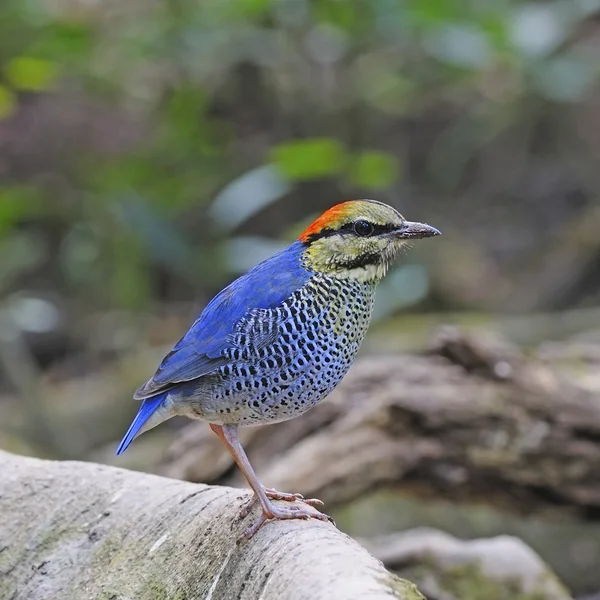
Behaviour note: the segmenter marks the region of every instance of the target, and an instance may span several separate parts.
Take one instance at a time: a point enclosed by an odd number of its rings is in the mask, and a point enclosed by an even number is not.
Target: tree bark
[[[294,521],[267,523],[250,542],[236,542],[257,510],[243,522],[235,518],[249,495],[246,491],[192,484],[90,463],[44,461],[0,453],[0,600],[48,600],[203,599],[207,600],[258,599],[266,600],[383,599],[424,600],[414,586],[383,569],[382,564],[332,525],[316,521]]]
[[[449,327],[438,333],[429,352],[421,355],[383,356],[360,359],[330,398],[301,418],[268,427],[243,430],[243,441],[265,484],[322,498],[327,505],[344,504],[380,486],[395,486],[420,497],[429,496],[466,501],[485,501],[523,513],[543,509],[568,509],[581,518],[600,519],[600,345],[548,346],[527,357],[516,348],[494,338],[473,337]],[[233,482],[238,476],[232,463],[203,424],[194,424],[185,429],[171,447],[162,472],[194,481]]]

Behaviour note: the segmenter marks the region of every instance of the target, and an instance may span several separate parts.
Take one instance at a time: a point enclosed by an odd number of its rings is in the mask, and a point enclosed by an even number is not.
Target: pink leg
[[[265,493],[269,499],[291,502],[299,501],[310,506],[323,506],[324,504],[320,499],[314,498],[304,498],[300,493],[290,493],[280,492],[271,488],[264,488]],[[242,509],[240,513],[240,518],[244,518],[249,514],[251,510],[259,501],[257,496],[253,495],[249,502]]]
[[[330,517],[311,508],[309,504],[323,504],[317,500],[305,500],[293,494],[283,494],[272,490],[268,490],[263,487],[255,473],[239,440],[238,433],[238,426],[234,424],[217,425],[210,424],[211,429],[217,434],[232,456],[254,492],[253,505],[256,501],[261,505],[262,511],[261,517],[244,534],[245,539],[250,539],[267,520],[300,519],[314,518],[325,521],[331,521]],[[289,508],[278,507],[271,502],[270,498],[297,502],[293,507]],[[246,507],[241,514],[248,514],[250,508]]]

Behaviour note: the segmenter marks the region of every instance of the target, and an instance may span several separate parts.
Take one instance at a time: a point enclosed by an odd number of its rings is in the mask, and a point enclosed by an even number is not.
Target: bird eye
[[[357,235],[362,236],[368,236],[373,234],[374,228],[372,224],[367,221],[363,220],[359,220],[354,223],[354,230]]]

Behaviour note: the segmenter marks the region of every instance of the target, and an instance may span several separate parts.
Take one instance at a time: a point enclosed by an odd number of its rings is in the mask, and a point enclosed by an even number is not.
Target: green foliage
[[[385,189],[391,186],[399,176],[399,166],[398,161],[394,156],[384,152],[378,151],[365,151],[358,154],[351,163],[350,176],[351,181],[360,187],[372,190]]]
[[[592,1],[538,3],[443,0],[316,0],[218,0],[104,5],[5,0],[0,18],[0,126],[28,109],[32,127],[58,119],[61,126],[27,148],[27,126],[14,134],[32,168],[19,165],[5,174],[0,192],[0,234],[8,244],[24,222],[60,230],[63,242],[55,259],[69,293],[106,306],[138,306],[154,298],[153,275],[158,269],[170,278],[193,289],[208,281],[217,286],[275,242],[264,237],[289,231],[294,222],[314,214],[332,201],[370,192],[388,195],[401,183],[411,187],[422,176],[443,192],[456,193],[475,153],[512,128],[528,132],[555,105],[582,104],[599,79],[597,59],[584,33],[598,6]],[[429,122],[437,125],[414,174],[410,155],[421,142],[418,134],[413,138],[405,125]],[[53,98],[64,110],[35,109],[37,100]],[[298,203],[298,192],[307,187],[326,191],[327,198],[314,194]],[[0,257],[0,269],[14,273],[14,263]],[[292,197],[302,211],[286,209]],[[32,245],[47,250],[43,236]],[[231,257],[241,248],[247,249],[238,261]]]
[[[280,172],[292,180],[299,181],[307,180],[336,175],[342,171],[345,161],[345,152],[341,143],[331,138],[313,138],[280,144],[274,147],[271,153],[271,161]]]
[[[50,61],[38,58],[27,56],[18,56],[8,61],[5,70],[6,78],[15,89],[26,91],[44,91],[51,87],[55,82],[57,75],[57,68],[56,64]]]
[[[270,158],[271,162],[280,173],[290,179],[298,182],[336,176],[346,178],[357,187],[373,190],[389,188],[396,180],[400,174],[399,161],[389,153],[373,150],[366,150],[351,156],[341,142],[328,138],[311,138],[277,145],[273,148]]]
[[[0,187],[0,238],[6,235],[24,219],[39,213],[43,207],[42,202],[37,189],[31,186],[9,186],[5,187]]]

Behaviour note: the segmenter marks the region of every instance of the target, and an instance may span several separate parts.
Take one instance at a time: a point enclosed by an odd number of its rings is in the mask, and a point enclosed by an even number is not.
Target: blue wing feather
[[[228,361],[222,354],[228,346],[230,336],[234,331],[236,325],[250,310],[275,308],[306,283],[311,276],[311,272],[306,270],[301,261],[304,245],[300,242],[295,242],[285,250],[264,261],[223,289],[207,306],[185,335],[164,359],[153,377],[136,391],[134,397],[141,400],[163,392],[179,383],[198,378],[213,372]]]

